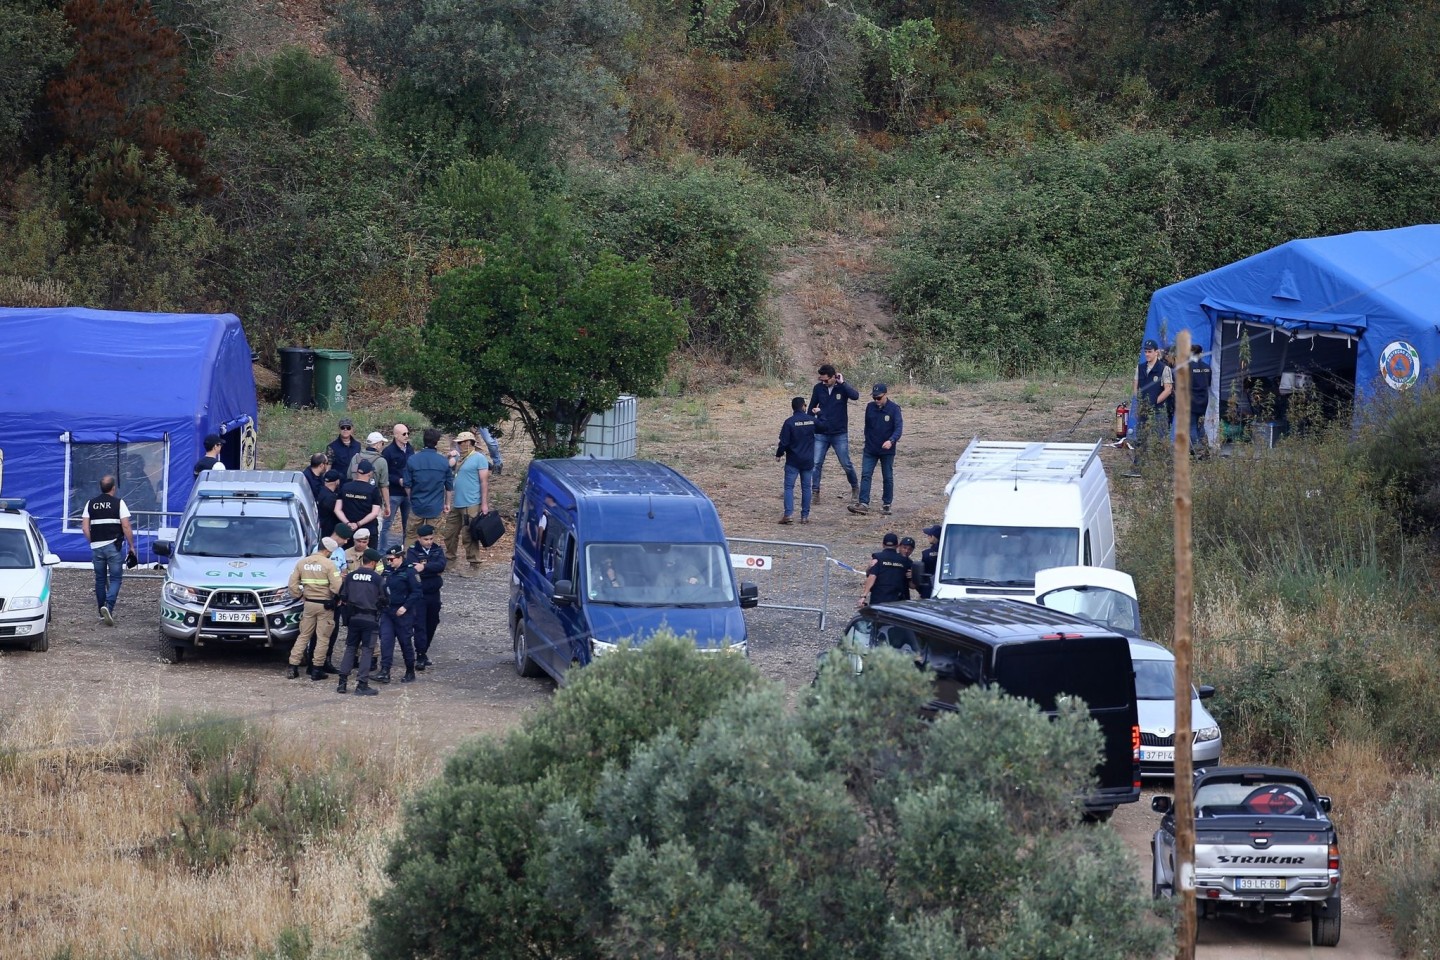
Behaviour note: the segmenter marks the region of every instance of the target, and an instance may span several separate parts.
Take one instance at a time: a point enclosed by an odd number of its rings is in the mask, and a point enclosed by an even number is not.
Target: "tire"
[[[1152,899],[1157,900],[1167,899],[1173,896],[1173,886],[1161,882],[1160,863],[1152,843]]]
[[[1312,914],[1312,946],[1327,947],[1337,947],[1341,938],[1341,902],[1339,896],[1327,901],[1324,911],[1317,907]]]
[[[523,624],[523,617],[516,617],[512,632],[512,643],[514,654],[514,663],[517,675],[527,678],[537,678],[543,675],[543,671],[530,656],[528,650],[528,641]]]
[[[45,631],[36,637],[30,640],[28,646],[29,650],[33,652],[47,652],[49,647],[48,631]]]
[[[1104,823],[1109,821],[1113,816],[1114,812],[1114,808],[1101,810],[1087,811],[1081,816],[1084,823]]]

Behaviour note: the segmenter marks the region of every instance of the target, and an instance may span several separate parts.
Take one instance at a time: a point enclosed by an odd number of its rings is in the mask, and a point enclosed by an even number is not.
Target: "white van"
[[[944,516],[932,597],[999,596],[1034,601],[1036,572],[1046,568],[1077,565],[1114,568],[1115,539],[1107,476],[1100,458],[1100,443],[1036,443],[975,440],[956,462],[955,473],[946,488],[949,500]]]

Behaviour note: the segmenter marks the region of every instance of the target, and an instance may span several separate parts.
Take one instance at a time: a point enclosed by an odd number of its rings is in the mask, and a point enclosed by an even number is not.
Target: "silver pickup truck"
[[[1310,921],[1313,946],[1337,947],[1341,933],[1341,865],[1336,830],[1329,816],[1331,798],[1317,794],[1307,777],[1292,770],[1267,767],[1216,767],[1197,771],[1194,780],[1195,828],[1195,883],[1197,910],[1201,918],[1212,918],[1224,913],[1237,913],[1257,922],[1276,914],[1297,922]],[[1154,897],[1158,898],[1176,895],[1176,815],[1171,796],[1155,796],[1151,808],[1164,815],[1152,841]]]

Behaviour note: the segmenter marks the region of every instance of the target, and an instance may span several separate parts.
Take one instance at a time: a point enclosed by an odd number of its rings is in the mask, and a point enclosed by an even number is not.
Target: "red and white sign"
[[[772,568],[772,558],[768,556],[736,554],[730,554],[732,567],[741,569],[762,570],[768,570]]]

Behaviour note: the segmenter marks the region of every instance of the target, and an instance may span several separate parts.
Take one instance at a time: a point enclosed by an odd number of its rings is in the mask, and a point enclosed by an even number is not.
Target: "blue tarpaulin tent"
[[[1217,437],[1218,420],[1231,412],[1236,395],[1253,387],[1280,400],[1297,387],[1316,390],[1328,412],[1340,414],[1353,398],[1363,399],[1377,390],[1408,388],[1432,374],[1440,355],[1440,225],[1421,225],[1397,229],[1297,240],[1159,290],[1151,297],[1144,338],[1170,344],[1185,328],[1210,357],[1215,372],[1208,411],[1210,437]]]
[[[52,550],[68,561],[90,559],[77,518],[87,498],[97,492],[101,475],[117,475],[121,496],[129,507],[144,552],[167,513],[179,512],[186,503],[206,433],[224,436],[223,463],[253,468],[258,413],[250,350],[239,320],[234,315],[144,314],[73,308],[0,309],[0,445],[5,457],[3,496],[25,498]]]

